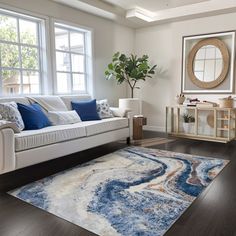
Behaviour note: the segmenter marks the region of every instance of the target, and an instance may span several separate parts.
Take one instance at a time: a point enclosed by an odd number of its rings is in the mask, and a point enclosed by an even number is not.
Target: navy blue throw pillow
[[[72,101],[71,104],[72,105],[72,109],[76,111],[80,117],[82,121],[100,120],[102,120],[101,119],[98,114],[97,111],[96,99],[88,101]]]
[[[17,102],[18,108],[18,109],[22,117],[25,127],[24,131],[25,130],[35,130],[50,126],[51,126],[51,124],[49,120],[45,114],[43,112],[40,106],[41,105],[35,104],[37,103],[30,105],[26,105],[18,103]]]

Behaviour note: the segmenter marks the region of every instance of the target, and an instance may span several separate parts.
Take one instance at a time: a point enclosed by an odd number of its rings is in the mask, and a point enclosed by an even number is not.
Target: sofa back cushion
[[[76,111],[72,110],[74,111],[49,111],[48,113],[48,117],[52,125],[61,125],[72,124],[76,123],[81,122],[81,120],[79,116]]]
[[[59,96],[39,96],[35,97],[29,97],[29,99],[31,102],[32,103],[38,103],[44,110],[48,112],[49,111],[68,111],[67,107],[66,106],[62,100]]]
[[[96,99],[88,101],[73,101],[71,102],[72,106],[72,109],[76,111],[80,117],[82,121],[88,121],[97,120],[101,120],[101,119],[98,114],[97,111]]]
[[[91,100],[91,96],[87,95],[66,95],[64,96],[60,96],[61,100],[62,99],[68,110],[72,110],[72,107],[71,102],[74,101],[87,101]]]
[[[26,105],[18,103],[18,109],[21,115],[24,122],[25,128],[25,130],[35,130],[50,126],[51,126],[51,124],[49,120],[45,114],[43,112],[40,105],[36,104]]]
[[[0,103],[12,102],[19,103],[26,105],[29,105],[30,104],[29,100],[25,97],[1,97],[0,99]]]

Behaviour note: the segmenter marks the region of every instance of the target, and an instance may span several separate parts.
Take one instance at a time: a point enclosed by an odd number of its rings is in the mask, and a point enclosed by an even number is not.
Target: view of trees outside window
[[[55,24],[55,38],[56,60],[56,67],[57,89],[57,93],[71,93],[80,91],[85,92],[86,90],[86,68],[85,63],[86,59],[85,46],[85,33],[77,29],[77,30],[66,25]]]
[[[40,94],[40,79],[41,75],[40,70],[40,64],[39,55],[40,51],[39,34],[39,22],[33,20],[29,20],[24,18],[20,16],[12,16],[0,14],[0,76],[1,82],[0,86],[2,95],[17,94]]]

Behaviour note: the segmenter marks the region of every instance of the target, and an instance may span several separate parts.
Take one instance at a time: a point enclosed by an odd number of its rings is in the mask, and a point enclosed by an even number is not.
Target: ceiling
[[[149,11],[157,11],[165,9],[178,7],[206,1],[210,1],[208,0],[101,0],[104,2],[110,3],[110,4],[118,6],[126,10],[129,10],[137,7],[145,9]]]
[[[130,27],[137,28],[143,27],[155,24],[160,24],[168,22],[172,22],[196,18],[228,13],[232,12],[236,12],[236,0],[166,0],[50,0],[52,1],[69,6],[73,8],[87,12],[105,18],[112,20],[120,24],[126,25]]]

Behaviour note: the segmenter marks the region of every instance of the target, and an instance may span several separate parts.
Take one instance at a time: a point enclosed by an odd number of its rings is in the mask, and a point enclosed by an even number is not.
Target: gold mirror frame
[[[221,84],[225,79],[228,73],[229,69],[229,64],[230,58],[228,49],[224,42],[219,39],[215,38],[210,38],[199,41],[194,47],[193,47],[188,56],[187,67],[188,74],[191,80],[194,84],[200,88],[209,89],[214,88]],[[213,81],[207,82],[202,81],[197,78],[194,73],[194,61],[196,54],[200,48],[201,48],[208,45],[212,45],[218,48],[220,51],[222,55],[223,63],[223,67],[221,73],[217,79]]]

